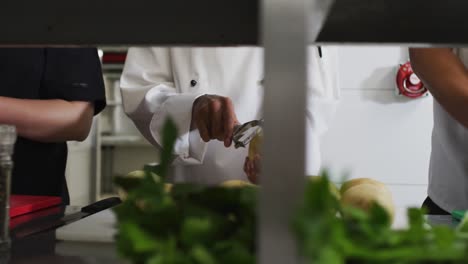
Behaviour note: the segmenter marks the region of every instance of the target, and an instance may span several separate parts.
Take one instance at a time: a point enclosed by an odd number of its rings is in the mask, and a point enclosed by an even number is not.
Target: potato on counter
[[[136,170],[127,174],[126,178],[130,179],[134,178],[139,179],[143,178],[145,175],[145,171],[141,170]],[[117,191],[117,192],[119,196],[122,200],[125,200],[127,196],[127,194],[122,188],[118,188]],[[170,192],[173,186],[174,185],[170,183],[166,183],[165,186],[165,188],[166,192]],[[154,173],[151,173],[153,177],[157,182],[161,180],[159,176]]]
[[[334,197],[338,200],[342,199],[341,198],[340,190],[338,188],[333,182],[329,181],[329,190]],[[321,179],[323,177],[321,176],[307,176],[306,178],[313,182],[315,181],[315,182]]]
[[[372,179],[362,178],[360,179],[356,179],[346,182],[342,185],[341,192],[341,203],[344,205],[348,205],[367,211],[370,209],[374,202],[378,204],[387,211],[390,217],[390,220],[393,221],[395,212],[395,206],[393,200],[392,195],[389,189],[382,183]]]
[[[256,187],[257,185],[251,183],[246,181],[240,180],[229,180],[220,184],[221,187],[232,188],[252,187]]]
[[[340,193],[342,194],[352,187],[357,185],[364,184],[372,184],[384,187],[386,190],[386,186],[383,183],[373,179],[369,178],[356,178],[347,181],[343,183],[340,189]]]
[[[221,187],[232,188],[253,187],[258,186],[247,181],[239,180],[229,180],[224,182],[222,182],[219,186]],[[128,173],[127,176],[129,178],[135,178],[139,179],[144,177],[145,173],[143,170],[138,170]],[[126,197],[126,192],[120,188],[117,191],[119,196],[123,201]],[[165,188],[166,192],[170,192],[172,189],[174,185],[170,183],[165,183]],[[160,181],[160,177],[153,173],[152,174],[156,181]]]

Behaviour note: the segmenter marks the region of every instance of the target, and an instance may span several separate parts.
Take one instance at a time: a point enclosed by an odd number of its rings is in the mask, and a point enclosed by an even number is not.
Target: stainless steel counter
[[[430,225],[434,226],[435,225],[446,225],[455,228],[460,222],[459,220],[453,219],[451,215],[428,215],[427,217],[427,221]]]
[[[11,219],[10,229],[12,244],[9,258],[11,263],[73,263],[119,263],[117,257],[114,243],[70,243],[62,241],[58,241],[56,236],[57,228],[75,223],[104,210],[116,205],[121,201],[118,199],[109,199],[85,207],[67,206],[57,206]],[[0,264],[7,263],[4,259],[0,258]]]
[[[123,264],[128,263],[118,257],[115,243],[109,239],[98,239],[90,237],[84,229],[95,230],[92,232],[97,232],[101,231],[103,237],[109,237],[104,229],[114,225],[115,218],[108,217],[111,211],[106,210],[68,225],[69,226],[75,225],[74,232],[78,232],[82,231],[81,238],[76,237],[67,239],[61,230],[68,229],[63,227],[57,230],[51,230],[33,235],[14,239],[12,250],[11,263],[32,264],[32,263],[43,264],[85,264],[108,263]],[[449,215],[428,215],[427,220],[430,225],[446,225],[454,227],[460,222],[455,220]],[[394,228],[406,228],[406,208],[400,208],[397,212]],[[76,207],[65,207],[62,215],[55,217],[63,218],[80,210]],[[49,221],[56,219],[52,216]],[[94,240],[100,240],[100,243]],[[72,233],[68,232],[68,235]]]

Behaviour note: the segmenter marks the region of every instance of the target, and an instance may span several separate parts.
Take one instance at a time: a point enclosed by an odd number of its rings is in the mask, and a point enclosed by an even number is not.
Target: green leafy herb
[[[327,177],[322,177],[321,182],[311,182],[306,188],[304,203],[295,220],[294,231],[298,239],[301,254],[308,260],[314,264],[341,263],[379,263],[383,264],[398,263],[406,264],[429,263],[468,263],[468,238],[461,235],[461,228],[456,230],[445,226],[436,226],[428,229],[424,216],[424,211],[417,209],[408,209],[409,227],[405,230],[395,230],[391,229],[389,216],[383,208],[376,203],[368,213],[355,208],[343,207],[337,202],[336,198],[319,190],[325,186],[328,181]],[[335,210],[339,214],[330,214]]]
[[[177,137],[176,125],[170,119],[165,125],[163,131],[163,145],[160,165],[143,167],[144,177],[136,178],[117,178],[115,183],[127,193],[127,199],[115,209],[118,220],[117,249],[121,256],[137,264],[252,264],[256,262],[256,219],[257,188],[250,187],[229,189],[218,187],[208,187],[190,184],[176,184],[169,193],[164,186],[169,167],[173,159],[172,151]],[[329,186],[328,176],[325,171],[318,180],[309,181],[305,187],[304,199],[292,223],[291,230],[297,238],[300,253],[307,262],[318,264],[371,264],[468,263],[468,215],[457,229],[441,226],[428,228],[424,216],[424,211],[417,209],[408,209],[409,227],[404,230],[391,230],[390,218],[386,210],[375,203],[367,213],[355,208],[342,206],[337,195],[331,194]]]
[[[121,256],[130,260],[134,263],[163,264],[215,264],[220,263],[251,264],[255,263],[255,251],[256,187],[236,188],[208,187],[190,184],[176,184],[169,193],[165,189],[165,180],[171,163],[173,159],[172,150],[178,133],[172,120],[165,124],[163,131],[163,145],[160,164],[153,166],[148,165],[144,167],[144,177],[134,178],[117,178],[115,183],[127,193],[127,199],[115,209],[118,220],[117,248]]]
[[[461,221],[461,222],[457,228],[457,229],[460,233],[468,235],[468,211],[464,216],[462,220]]]

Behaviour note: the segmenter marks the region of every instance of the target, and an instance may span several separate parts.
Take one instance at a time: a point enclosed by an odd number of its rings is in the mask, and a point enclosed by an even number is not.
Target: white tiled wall
[[[370,46],[352,47],[338,47],[339,82],[342,99],[335,118],[329,131],[325,136],[322,142],[324,165],[332,170],[335,181],[339,182],[343,173],[349,172],[351,177],[368,177],[377,179],[387,184],[393,192],[397,206],[419,206],[425,197],[427,185],[427,174],[430,151],[430,141],[432,126],[432,98],[428,97],[414,100],[397,97],[394,92],[396,72],[399,64],[408,60],[407,48],[393,47],[374,47]]]
[[[69,191],[71,205],[77,205],[81,206],[89,204],[91,201],[91,196],[93,192],[93,187],[95,180],[95,175],[93,169],[93,162],[92,157],[93,149],[92,143],[94,130],[93,129],[86,140],[82,142],[68,142],[68,152],[66,172],[66,178]]]

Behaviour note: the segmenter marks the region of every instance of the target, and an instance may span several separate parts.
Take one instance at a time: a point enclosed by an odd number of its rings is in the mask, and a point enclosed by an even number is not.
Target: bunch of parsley
[[[176,184],[169,193],[165,189],[165,178],[172,160],[172,149],[177,136],[175,125],[169,120],[164,127],[161,160],[159,166],[145,166],[145,177],[141,179],[125,178],[117,178],[116,183],[127,192],[127,199],[115,209],[118,220],[117,248],[121,256],[137,264],[251,264],[256,263],[256,208],[257,188],[250,187],[230,189],[218,187],[206,187],[187,184]],[[327,174],[323,173],[321,180],[307,182],[303,201],[292,223],[292,230],[298,241],[300,253],[306,260],[316,264],[368,264],[468,263],[468,219],[457,229],[441,226],[429,228],[425,222],[423,211],[416,209],[408,209],[409,228],[405,230],[392,230],[389,216],[385,210],[376,204],[367,212],[352,208],[342,207],[336,197],[330,193]]]
[[[115,183],[127,192],[127,199],[115,209],[118,221],[118,233],[116,239],[119,254],[135,263],[156,264],[242,264],[255,264],[256,204],[256,187],[235,188],[207,187],[188,184],[175,184],[169,193],[165,189],[165,177],[172,159],[172,149],[177,135],[175,125],[169,120],[164,127],[161,160],[159,166],[148,166],[144,167],[145,175],[144,179],[126,178],[117,178]]]
[[[456,263],[468,263],[468,219],[456,229],[446,226],[437,226],[429,227],[426,222],[423,209],[408,209],[409,226],[406,230],[392,230],[390,217],[386,211],[376,203],[368,213],[355,208],[342,207],[337,198],[328,191],[328,178],[325,174],[320,181],[312,182],[307,185],[303,204],[294,220],[293,229],[299,242],[301,254],[308,260],[315,264],[343,264],[347,263],[372,264],[378,263],[383,264]]]

